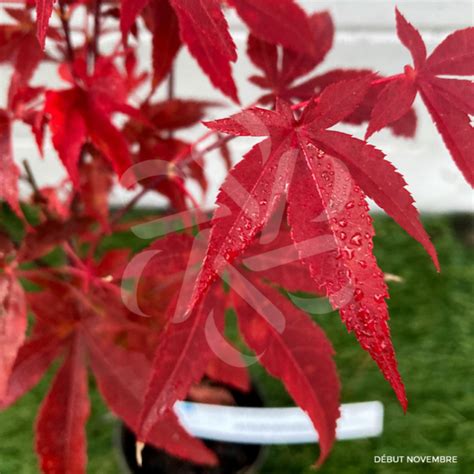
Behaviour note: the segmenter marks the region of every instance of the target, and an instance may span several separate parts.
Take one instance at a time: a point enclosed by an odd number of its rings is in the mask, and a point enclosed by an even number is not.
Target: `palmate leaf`
[[[88,97],[83,91],[76,89],[71,89],[64,91],[48,91],[45,109],[51,118],[49,124],[52,134],[52,141],[59,155],[75,186],[79,186],[78,165],[82,148],[89,138],[92,142],[112,164],[119,175],[123,174],[132,164],[128,152],[128,145],[122,134],[111,122],[109,117],[101,107]]]
[[[383,275],[372,253],[374,233],[368,211],[368,205],[360,188],[354,188],[352,179],[342,178],[344,172],[337,160],[308,144],[304,148],[304,160],[299,161],[288,195],[288,217],[293,239],[303,262],[308,266],[318,292],[328,297],[333,307],[338,310],[349,331],[354,332],[361,346],[368,351],[394,389],[398,398],[405,410],[407,405],[405,390],[398,371],[387,322],[389,318],[385,300],[388,295]],[[323,236],[327,239],[324,247],[310,249],[308,244]],[[346,201],[340,201],[334,196],[344,196]]]
[[[377,103],[373,110],[366,136],[367,137],[397,120],[409,110],[419,92],[451,156],[469,184],[474,187],[474,161],[471,156],[474,145],[474,130],[470,122],[469,114],[473,113],[474,82],[466,80],[440,77],[446,75],[464,76],[474,74],[474,28],[472,27],[457,31],[450,35],[427,57],[426,47],[419,32],[396,9],[397,32],[400,40],[410,52],[413,59],[414,67],[406,66],[404,76],[388,83],[378,96]]]
[[[62,366],[57,373],[53,384],[40,409],[37,425],[36,436],[36,449],[39,456],[42,471],[46,474],[65,472],[73,474],[81,474],[85,471],[87,462],[85,424],[90,412],[88,393],[87,371],[83,359],[82,346],[78,337],[73,342]]]
[[[342,120],[362,102],[371,84],[370,74],[353,80],[343,82],[326,88],[318,102],[308,106],[299,120],[295,119],[289,105],[278,101],[276,113],[253,108],[229,118],[208,123],[209,127],[217,131],[236,135],[269,136],[261,145],[268,152],[267,161],[260,160],[258,145],[230,174],[219,195],[206,258],[195,286],[189,307],[193,308],[201,300],[212,283],[227,267],[247,249],[271,216],[271,198],[288,192],[289,208],[288,219],[293,237],[303,262],[308,263],[308,257],[322,259],[321,265],[309,265],[315,285],[315,290],[329,296],[333,306],[341,310],[341,314],[349,329],[355,332],[363,348],[368,350],[392,385],[402,405],[406,408],[406,399],[394,356],[387,324],[388,314],[384,302],[386,291],[381,273],[372,256],[372,230],[369,224],[364,196],[349,188],[345,192],[334,190],[334,198],[325,194],[341,180],[347,184],[354,182],[371,197],[411,235],[423,244],[438,267],[436,252],[423,228],[404,181],[380,151],[345,134],[324,130]],[[318,213],[329,218],[333,206],[340,213],[337,217],[348,226],[343,232],[355,247],[345,249],[333,226],[311,225]],[[353,255],[359,246],[367,254],[358,259],[364,262],[354,269],[340,261],[346,254]],[[330,160],[325,164],[329,169],[317,169],[318,157],[327,155],[341,164],[337,170]],[[341,289],[340,278],[346,279],[351,293],[348,299],[338,299]],[[364,207],[357,212],[364,215],[364,219],[355,216],[352,207],[358,205],[361,200]],[[267,168],[269,161],[278,173],[274,176]],[[366,294],[363,304],[357,299]],[[367,285],[365,294],[359,285]],[[257,206],[255,210],[250,206],[253,202]],[[253,213],[254,218],[248,218],[248,213]]]
[[[61,70],[65,78],[73,82],[73,87],[68,89],[55,91],[46,91],[45,113],[50,117],[49,125],[52,135],[53,144],[75,187],[80,187],[78,167],[82,149],[85,143],[90,140],[100,153],[110,162],[117,174],[121,176],[132,164],[129,152],[129,147],[124,135],[112,122],[112,113],[119,112],[135,116],[139,113],[125,103],[127,94],[126,81],[118,72],[110,58],[103,58],[96,63],[92,76],[87,74],[85,61],[78,60],[71,66],[76,76],[73,78],[70,70]],[[87,86],[79,85],[77,81]]]
[[[90,364],[98,385],[99,390],[110,409],[126,423],[133,431],[137,431],[140,412],[143,403],[151,367],[150,363],[143,354],[127,350],[92,334],[88,334],[86,342],[90,356]],[[153,427],[147,437],[147,442],[176,456],[201,464],[216,464],[215,455],[199,440],[191,436],[182,428],[172,410],[169,410]]]
[[[236,61],[237,57],[236,48],[228,30],[227,22],[220,8],[219,0],[192,1],[186,0],[170,0],[179,20],[181,39],[187,46],[190,52],[210,79],[213,84],[233,100],[238,103],[237,89],[232,76],[231,63]]]
[[[384,84],[377,84],[377,81],[382,80],[382,76],[368,69],[333,69],[321,75],[310,78],[301,83],[294,86],[287,92],[287,97],[296,98],[300,100],[309,100],[313,98],[315,94],[320,94],[328,87],[341,81],[353,80],[371,74],[374,81],[363,101],[351,114],[344,118],[344,122],[359,125],[370,121],[374,109],[377,105],[379,93],[383,90]],[[388,125],[396,136],[413,137],[416,131],[417,119],[415,112],[413,108],[408,108],[403,115]],[[387,104],[387,113],[393,113],[399,115],[399,111],[396,107],[390,108],[390,104]],[[403,104],[400,104],[400,110],[404,109]]]
[[[260,98],[260,103],[268,103],[274,101],[276,97],[287,100],[295,98],[303,101],[311,99],[329,86],[340,81],[356,79],[368,74],[373,74],[374,82],[369,92],[355,110],[345,118],[343,122],[358,124],[369,121],[379,92],[384,85],[375,83],[382,77],[369,70],[335,69],[319,76],[304,78],[307,74],[312,72],[323,60],[332,47],[334,34],[334,27],[330,14],[324,11],[310,15],[309,20],[312,36],[311,42],[315,47],[315,53],[311,55],[293,51],[287,48],[279,48],[275,45],[253,35],[249,35],[247,53],[253,64],[261,71],[261,75],[253,76],[248,79],[262,89],[268,89],[269,93]],[[412,137],[416,129],[416,117],[413,108],[393,105],[392,114],[396,115],[391,124],[392,131],[397,135]],[[302,78],[304,82],[296,82]]]
[[[0,25],[0,62],[9,62],[12,66],[14,71],[16,87],[24,86],[28,83],[40,62],[45,56],[39,43],[36,34],[36,25],[28,9],[9,8],[7,7],[3,9],[11,18],[15,20],[15,24],[4,24]],[[47,31],[50,36],[57,38],[57,32],[52,28]]]
[[[241,390],[248,390],[249,382],[244,359],[226,343],[222,343],[225,324],[224,310],[232,304],[237,310],[241,330],[250,347],[261,356],[261,362],[271,374],[281,379],[296,402],[309,412],[313,422],[320,435],[321,445],[321,462],[327,455],[334,439],[336,422],[338,415],[339,386],[331,346],[321,330],[316,327],[305,314],[298,310],[275,289],[262,283],[262,278],[267,279],[269,273],[250,272],[245,269],[245,262],[238,261],[238,270],[231,271],[229,282],[232,298],[222,290],[222,285],[216,283],[200,305],[182,320],[175,301],[171,303],[168,313],[168,325],[159,341],[138,431],[139,439],[146,439],[157,422],[161,426],[175,402],[187,396],[193,384],[201,379],[205,372],[212,379]],[[193,238],[185,233],[158,240],[154,248],[168,248],[173,243],[171,252],[158,257],[150,269],[159,268],[166,274],[172,272],[179,281],[184,270],[193,273],[189,280],[194,281],[196,271],[188,261],[195,262],[190,255]],[[286,327],[273,327],[265,311],[266,303],[277,313],[280,324],[283,312],[287,319]],[[187,296],[190,289],[188,284],[180,290]]]
[[[315,54],[317,45],[313,43],[313,37],[309,21],[305,13],[297,3],[292,0],[281,0],[276,3],[272,0],[230,0],[230,4],[234,7],[239,15],[257,37],[267,42],[274,44],[280,44],[296,52],[304,53],[308,56],[312,56]]]
[[[126,262],[124,252],[113,251],[111,255],[107,254],[97,266],[90,268],[93,291],[86,295],[83,290],[70,283],[55,282],[47,278],[34,279],[35,283],[47,287],[42,291],[28,294],[28,299],[36,319],[33,335],[20,349],[7,383],[6,392],[0,399],[0,407],[4,409],[12,404],[27,391],[37,384],[53,361],[58,355],[64,355],[65,359],[56,376],[48,395],[43,402],[38,418],[36,440],[37,449],[43,472],[85,472],[86,460],[86,445],[84,429],[88,411],[87,390],[87,366],[89,362],[101,393],[112,411],[122,418],[130,428],[137,430],[140,412],[144,398],[151,365],[145,354],[118,346],[116,338],[126,328],[130,331],[131,323],[127,318],[127,312],[117,292],[106,292],[96,284],[105,276],[121,275],[120,269]],[[168,411],[152,428],[146,438],[147,442],[174,455],[199,463],[213,464],[217,462],[214,454],[207,449],[202,442],[191,437],[180,425],[172,411]],[[18,296],[16,304],[21,304]]]
[[[248,40],[247,53],[251,61],[262,72],[262,76],[251,76],[250,81],[262,88],[271,90],[272,95],[283,98],[288,98],[294,82],[299,78],[311,72],[321,63],[332,47],[334,34],[334,26],[329,12],[318,12],[308,17],[309,31],[307,43],[314,49],[311,54],[303,49],[293,49],[284,42],[272,42],[256,32],[250,35]],[[278,43],[284,44],[282,48],[277,47]],[[294,34],[288,38],[295,38]],[[282,60],[278,61],[281,54]]]
[[[211,360],[213,355],[206,338],[205,329],[206,318],[214,311],[224,312],[223,296],[217,289],[208,293],[208,298],[204,299],[202,304],[183,321],[175,321],[175,304],[170,305],[168,324],[163,333],[155,355],[150,381],[143,406],[139,423],[138,434],[138,439],[147,440],[153,428],[158,420],[162,419],[165,414],[172,409],[176,401],[185,399],[192,385],[199,382],[205,373],[206,367]],[[208,459],[208,464],[215,464],[216,460]]]
[[[13,369],[17,354],[23,343],[25,336],[27,325],[27,313],[25,295],[21,284],[12,276],[1,274],[0,277],[0,376],[0,405],[8,390],[8,385],[10,376]]]
[[[145,20],[153,34],[154,51],[153,56],[155,77],[154,86],[158,85],[168,72],[180,44],[177,36],[176,17],[178,21],[180,38],[213,84],[234,101],[238,103],[238,93],[232,74],[231,64],[237,60],[236,47],[230,34],[228,25],[222,10],[222,4],[217,0],[141,0],[137,2],[132,0],[121,0],[121,32],[126,35],[138,16],[147,5],[148,11],[145,11]],[[311,58],[317,55],[311,24],[305,12],[292,0],[280,0],[277,5],[269,0],[248,1],[244,0],[234,0],[229,4],[235,8],[252,33],[265,41],[275,44],[281,44],[298,54],[298,60],[303,56]],[[170,5],[174,10],[174,14],[171,10]]]
[[[267,140],[254,147],[230,173],[221,189],[217,198],[218,207],[214,214],[209,246],[201,273],[194,294],[197,302],[199,293],[204,293],[209,286],[214,281],[227,265],[246,250],[269,219],[282,197],[293,153],[287,153],[288,143],[284,137],[275,137],[275,140]]]
[[[319,435],[320,449],[320,456],[318,464],[322,463],[328,455],[335,437],[336,421],[339,416],[339,383],[333,358],[333,349],[323,331],[312,322],[306,314],[296,308],[276,290],[261,283],[256,275],[246,272],[245,275],[248,279],[245,283],[240,279],[233,278],[231,282],[233,303],[238,315],[239,326],[242,334],[249,347],[259,356],[259,361],[271,375],[281,380],[291,397],[303,410],[307,412]],[[270,301],[285,315],[285,327],[281,329],[273,324],[265,308],[266,304]],[[259,298],[252,298],[252,292],[257,292]],[[251,287],[250,294],[247,287],[250,282]]]
[[[84,217],[82,218],[74,218],[64,221],[48,220],[41,224],[33,228],[28,232],[19,249],[18,254],[18,261],[22,262],[34,260],[42,257],[49,253],[56,247],[68,239],[75,235],[80,235],[88,231],[94,221],[90,218]]]
[[[16,214],[20,216],[22,215],[19,203],[18,181],[20,174],[19,170],[13,159],[13,152],[11,136],[11,123],[10,118],[6,112],[2,110],[0,110],[0,191],[0,199],[4,199],[9,204]]]
[[[144,11],[143,17],[147,27],[153,35],[152,42],[153,85],[153,87],[157,87],[168,75],[171,69],[174,60],[181,46],[178,19],[168,0],[152,0]],[[127,2],[136,4],[140,2]]]
[[[23,344],[18,353],[9,378],[5,395],[0,398],[0,409],[4,409],[12,405],[18,399],[35,386],[39,382],[50,365],[57,356],[62,346],[58,342],[49,332],[45,332],[37,334],[35,330],[35,334]]]

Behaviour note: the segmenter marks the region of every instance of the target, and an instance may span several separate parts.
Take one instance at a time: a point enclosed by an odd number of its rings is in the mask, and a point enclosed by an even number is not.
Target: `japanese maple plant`
[[[306,13],[292,0],[36,0],[3,4],[5,23],[0,26],[0,61],[13,67],[5,108],[0,111],[0,194],[5,214],[18,223],[14,229],[2,220],[0,234],[0,405],[4,410],[37,384],[51,365],[57,366],[52,384],[40,407],[36,425],[36,448],[43,473],[83,473],[87,464],[85,426],[89,414],[88,379],[89,369],[107,406],[136,434],[138,458],[144,442],[196,463],[215,465],[216,455],[182,428],[172,408],[177,400],[220,400],[209,380],[242,391],[249,390],[248,356],[243,357],[224,337],[226,311],[235,310],[242,339],[268,373],[281,380],[291,397],[308,415],[319,435],[319,464],[328,456],[335,438],[340,389],[331,344],[310,316],[293,304],[287,294],[302,292],[326,297],[360,345],[371,355],[406,411],[407,401],[389,332],[386,283],[373,254],[373,227],[367,199],[371,199],[423,246],[439,270],[437,254],[423,226],[403,177],[377,148],[368,142],[371,135],[388,126],[395,136],[413,137],[416,130],[415,97],[419,94],[456,165],[469,183],[474,185],[474,136],[469,115],[474,113],[474,88],[469,76],[474,75],[474,27],[453,32],[429,54],[418,31],[396,10],[396,32],[412,59],[399,74],[387,77],[367,69],[340,69],[314,74],[333,45],[334,27],[329,12]],[[54,187],[40,187],[25,157],[13,157],[13,124],[18,121],[29,125],[41,154],[45,135],[49,137],[68,176]],[[234,10],[249,29],[247,55],[257,72],[248,80],[262,90],[252,105],[242,107],[231,67],[238,55],[225,17]],[[215,102],[175,97],[175,60],[181,48],[186,48],[216,89]],[[218,194],[212,218],[197,203],[195,183],[207,193],[205,161],[210,151],[209,167],[220,156],[229,170]],[[103,245],[112,233],[131,230],[149,235],[139,252]],[[154,216],[129,213],[143,196],[156,193],[170,202],[166,212]],[[229,142],[237,137],[262,137],[235,166],[231,166]],[[121,208],[109,208],[110,193],[119,185],[136,194]],[[57,71],[59,88],[37,82],[35,72],[43,64]],[[340,123],[368,124],[364,140],[337,130]],[[209,121],[228,98],[239,111],[228,118]],[[148,39],[152,44],[152,55],[146,64],[137,60],[137,52]],[[201,139],[191,140],[187,131],[201,126]],[[32,192],[19,195],[19,183],[24,181]]]

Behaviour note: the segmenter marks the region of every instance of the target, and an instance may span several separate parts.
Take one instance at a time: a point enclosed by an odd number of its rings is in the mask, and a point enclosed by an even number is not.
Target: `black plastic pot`
[[[135,443],[136,439],[133,433],[125,425],[121,425],[120,432],[120,447],[124,463],[131,474],[248,474],[256,472],[262,460],[263,446],[257,445],[238,444],[214,441],[205,441],[206,446],[217,454],[219,461],[219,466],[213,468],[194,464],[178,458],[173,457],[163,451],[147,445],[143,452],[143,467],[138,466],[136,459]],[[258,390],[254,386],[249,393],[243,393],[234,390],[230,390],[238,406],[245,407],[260,407],[264,406],[263,400]]]

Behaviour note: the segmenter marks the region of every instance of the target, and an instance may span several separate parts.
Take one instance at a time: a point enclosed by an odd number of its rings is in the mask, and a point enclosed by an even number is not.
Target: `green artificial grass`
[[[389,284],[391,292],[390,304],[392,336],[397,352],[400,369],[408,391],[409,411],[404,415],[389,386],[367,354],[359,348],[352,335],[348,335],[335,312],[313,317],[326,330],[337,351],[336,359],[343,386],[342,399],[344,403],[375,400],[383,401],[385,409],[384,432],[380,438],[337,442],[328,460],[319,472],[328,474],[413,473],[472,473],[474,468],[474,409],[473,370],[474,302],[473,293],[474,271],[472,222],[468,218],[430,217],[424,220],[439,253],[443,273],[438,274],[421,248],[391,221],[383,217],[376,217],[375,222],[377,233],[375,248],[380,265],[385,272],[400,276],[404,281]],[[49,380],[45,380],[10,409],[0,414],[0,474],[31,474],[39,472],[33,449],[33,421]],[[108,412],[96,391],[91,380],[92,413],[87,427],[89,463],[88,472],[92,474],[119,474],[119,470],[114,445],[116,422]],[[310,466],[317,457],[317,447],[313,445],[269,447],[261,472],[267,474],[294,474],[315,472]],[[458,464],[374,464],[374,456],[397,456],[418,455],[441,455],[458,456]],[[269,377],[259,368],[254,368],[254,374],[269,405],[285,406],[292,403],[278,381]],[[106,247],[120,247],[126,243],[136,247],[141,245],[124,234],[109,239]]]

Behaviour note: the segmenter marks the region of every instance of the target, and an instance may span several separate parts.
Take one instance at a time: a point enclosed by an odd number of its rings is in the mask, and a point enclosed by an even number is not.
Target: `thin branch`
[[[110,226],[112,227],[116,224],[129,212],[135,207],[138,203],[150,190],[149,188],[143,188],[138,194],[131,199],[127,205],[117,211],[113,216],[110,222]],[[159,178],[165,179],[160,176]]]
[[[375,80],[375,81],[371,82],[371,87],[383,84],[386,84],[395,80],[405,77],[405,74],[398,74],[394,75]],[[300,110],[304,108],[310,104],[314,102],[316,103],[320,101],[320,96],[317,96],[305,101],[300,102],[292,106],[292,110]]]
[[[217,149],[238,137],[236,136],[220,136],[216,141],[200,151],[195,153],[191,153],[189,159],[183,160],[184,164],[188,164],[192,161],[196,160],[196,161],[201,159],[207,154]]]
[[[94,25],[92,45],[92,53],[94,64],[99,54],[99,38],[101,34],[101,0],[95,0],[94,21]]]
[[[168,90],[167,92],[168,100],[172,101],[175,95],[175,78],[174,67],[172,66],[169,74],[168,81]],[[169,139],[172,139],[174,135],[173,130],[169,130],[168,135]]]
[[[25,158],[22,163],[26,173],[26,176],[27,180],[36,196],[39,196],[40,194],[39,188],[37,182],[30,165],[28,161]]]
[[[168,79],[168,89],[167,93],[168,97],[168,101],[174,99],[175,93],[175,74],[174,67],[171,67],[171,68]]]
[[[59,7],[60,19],[63,29],[65,37],[67,53],[67,58],[70,63],[74,62],[74,51],[71,39],[71,33],[70,29],[68,13],[66,11],[63,1],[59,1]]]

